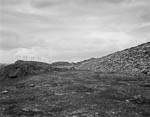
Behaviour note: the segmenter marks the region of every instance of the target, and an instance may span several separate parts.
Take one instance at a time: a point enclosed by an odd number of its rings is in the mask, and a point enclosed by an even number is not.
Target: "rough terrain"
[[[97,72],[89,71],[73,70],[71,71],[59,72],[47,73],[36,75],[20,78],[12,79],[0,82],[0,117],[150,117],[150,78],[147,76],[131,76],[120,74],[104,74]]]
[[[96,59],[95,58],[81,62],[77,63],[58,62],[51,64],[44,63],[32,61],[18,61],[13,64],[6,66],[1,68],[0,77],[0,117],[150,117],[150,74],[149,76],[150,68],[150,43],[146,43],[123,51],[117,52],[102,58]]]
[[[150,42],[134,47],[121,51],[117,52],[101,58],[95,58],[87,60],[84,61],[79,63],[78,68],[79,69],[86,69],[90,70],[99,71],[107,73],[113,72],[118,73],[136,74],[140,73],[149,74],[150,74]]]

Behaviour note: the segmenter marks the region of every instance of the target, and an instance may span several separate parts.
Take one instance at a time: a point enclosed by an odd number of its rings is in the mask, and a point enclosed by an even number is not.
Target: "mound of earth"
[[[7,65],[9,66],[5,66],[3,72],[1,76],[3,78],[13,78],[24,77],[24,76],[37,74],[50,71],[51,69],[50,65],[46,63],[31,61],[24,61],[18,60],[20,61],[17,61],[13,64]]]
[[[94,58],[87,60],[84,61],[79,63],[77,67],[79,68],[77,69],[85,69],[97,71],[107,73],[113,72],[118,73],[136,74],[142,73],[143,74],[150,74],[150,42],[146,43],[144,43],[144,44],[121,51],[111,54],[110,55],[99,58]]]

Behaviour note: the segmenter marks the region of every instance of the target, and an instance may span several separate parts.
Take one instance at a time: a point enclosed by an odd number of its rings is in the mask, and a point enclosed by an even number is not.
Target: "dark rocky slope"
[[[87,69],[91,70],[104,72],[108,73],[109,72],[126,73],[132,74],[136,73],[140,73],[149,74],[150,72],[150,42],[146,43],[144,43],[144,44],[121,51],[117,52],[101,58],[96,58],[90,59],[82,62],[81,61],[79,66],[78,64],[78,69]]]

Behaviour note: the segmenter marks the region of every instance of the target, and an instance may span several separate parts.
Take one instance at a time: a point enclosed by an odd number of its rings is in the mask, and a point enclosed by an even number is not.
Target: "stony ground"
[[[133,74],[142,73],[146,74],[150,74],[150,42],[149,42],[147,43],[146,43],[139,45],[138,46],[123,50],[124,51],[119,51],[103,57],[99,58],[95,58],[87,60],[85,60],[81,62],[79,62],[78,68],[81,69],[89,69],[91,70],[105,72],[105,73],[110,72],[124,73]]]
[[[117,74],[107,74],[97,73],[90,71],[68,71],[64,72],[59,72],[43,74],[35,76],[32,76],[25,78],[14,79],[2,81],[0,83],[0,117],[150,117],[150,78],[145,76],[132,76]]]

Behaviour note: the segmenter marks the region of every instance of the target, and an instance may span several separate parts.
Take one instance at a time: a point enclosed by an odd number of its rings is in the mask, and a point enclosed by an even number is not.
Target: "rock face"
[[[13,64],[9,65],[5,67],[3,72],[1,76],[3,78],[14,78],[23,77],[29,75],[38,74],[40,73],[49,71],[51,68],[49,65],[50,64],[39,62],[28,61],[24,61],[18,60],[20,61],[17,61]]]
[[[128,73],[132,74],[133,73],[137,73],[150,74],[150,42],[134,47],[121,51],[117,52],[101,58],[96,58],[90,59],[82,62],[81,61],[79,66],[78,64],[78,69],[87,69],[96,71],[107,72],[105,73],[111,72],[124,73]]]

